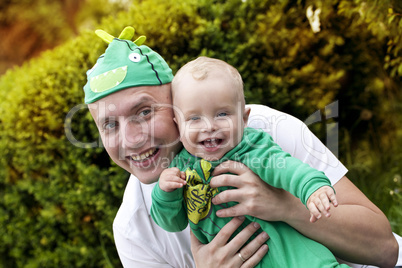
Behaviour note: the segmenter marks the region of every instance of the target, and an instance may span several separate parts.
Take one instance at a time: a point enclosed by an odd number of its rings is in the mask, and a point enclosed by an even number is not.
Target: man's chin
[[[141,179],[139,177],[139,181],[144,184],[152,184],[158,181],[159,178],[142,179]]]
[[[132,169],[128,171],[135,176],[141,183],[146,184],[151,184],[157,182],[162,171],[162,169],[159,173],[157,170],[151,171],[145,171],[147,172],[135,170]]]

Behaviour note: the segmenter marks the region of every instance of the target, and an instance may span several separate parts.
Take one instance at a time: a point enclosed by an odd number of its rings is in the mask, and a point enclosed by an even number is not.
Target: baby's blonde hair
[[[194,80],[203,80],[207,78],[209,73],[214,72],[218,72],[229,75],[232,79],[233,84],[233,88],[236,92],[237,96],[244,106],[245,102],[244,97],[243,86],[243,82],[240,74],[237,69],[232,66],[224,61],[218,59],[201,56],[194,60],[189,62],[179,69],[172,81],[172,93],[174,97],[175,88],[177,88],[183,77],[185,75],[189,73],[191,74]]]

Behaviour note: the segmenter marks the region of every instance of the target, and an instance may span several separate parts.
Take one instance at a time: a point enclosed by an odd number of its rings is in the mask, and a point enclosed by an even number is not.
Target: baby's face
[[[219,159],[226,153],[237,145],[241,140],[248,115],[244,110],[244,102],[241,102],[236,90],[233,87],[233,83],[227,78],[211,74],[204,80],[194,80],[190,74],[184,76],[182,80],[175,89],[173,103],[175,111],[175,120],[178,125],[180,132],[180,139],[186,149],[192,154],[210,161],[214,161]]]

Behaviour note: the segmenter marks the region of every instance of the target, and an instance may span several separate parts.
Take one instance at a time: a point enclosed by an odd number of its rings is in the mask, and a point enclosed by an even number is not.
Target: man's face
[[[157,181],[161,172],[166,168],[182,146],[179,140],[179,134],[173,119],[173,113],[171,101],[171,97],[170,84],[159,86],[146,86],[129,88],[119,91],[101,99],[89,105],[90,112],[95,121],[100,133],[101,138],[108,153],[114,162],[129,172],[133,174],[143,183],[149,184]]]
[[[247,120],[249,111],[244,111],[244,103],[241,102],[238,94],[231,81],[231,77],[214,74],[208,74],[207,78],[203,80],[194,80],[191,74],[184,75],[175,89],[174,99],[175,111],[175,119],[179,127],[182,142],[184,147],[192,154],[210,161],[214,161],[219,159],[238,144],[242,138],[244,126]]]

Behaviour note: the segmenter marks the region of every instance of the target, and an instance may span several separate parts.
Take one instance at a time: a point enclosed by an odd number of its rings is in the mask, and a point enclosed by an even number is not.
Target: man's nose
[[[123,123],[123,127],[121,129],[122,133],[121,134],[121,144],[122,148],[126,149],[136,149],[140,148],[146,144],[148,137],[148,125],[145,121],[131,120],[127,120]]]

